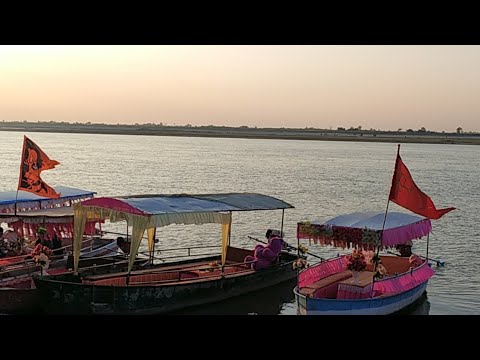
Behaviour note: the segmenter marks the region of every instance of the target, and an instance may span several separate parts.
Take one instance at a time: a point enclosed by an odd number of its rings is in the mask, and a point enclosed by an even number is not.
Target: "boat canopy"
[[[385,219],[385,211],[365,211],[337,216],[326,220],[318,220],[310,222],[306,221],[297,223],[297,237],[300,239],[308,239],[326,245],[331,245],[345,248],[350,246],[366,248],[370,249],[377,246],[390,247],[407,242],[409,240],[418,239],[430,233],[432,228],[430,219],[416,215],[400,212],[388,212]],[[383,227],[384,219],[386,224]]]
[[[71,206],[72,203],[91,198],[96,194],[96,192],[69,187],[63,186],[54,187],[56,192],[61,194],[60,198],[53,199],[40,196],[30,192],[19,190],[17,195],[17,191],[12,191],[0,192],[0,215],[6,214],[15,213],[15,204],[17,212],[56,207]]]
[[[18,198],[16,198],[17,191],[0,192],[0,223],[5,223],[15,231],[20,237],[36,237],[39,226],[45,227],[48,235],[52,237],[56,235],[62,238],[73,238],[73,223],[74,217],[73,204],[80,201],[93,198],[96,192],[63,186],[57,186],[54,190],[62,195],[59,198],[53,199],[42,197],[32,193],[23,191],[18,191]],[[101,224],[104,220],[97,219],[93,219],[87,223],[85,229],[85,234],[93,236],[96,232],[96,224]]]
[[[222,224],[222,264],[225,260],[225,253],[228,246],[231,222],[231,211],[247,211],[270,210],[293,208],[293,206],[277,198],[265,195],[253,193],[223,193],[219,194],[176,194],[164,195],[160,194],[113,197],[101,197],[88,200],[78,203],[74,206],[75,228],[74,253],[75,272],[77,269],[80,250],[81,238],[85,221],[92,218],[109,219],[110,222],[125,221],[132,226],[131,253],[128,271],[130,271],[144,233],[147,229],[149,251],[153,250],[154,231],[157,227],[161,227],[173,224],[194,224],[217,223]]]

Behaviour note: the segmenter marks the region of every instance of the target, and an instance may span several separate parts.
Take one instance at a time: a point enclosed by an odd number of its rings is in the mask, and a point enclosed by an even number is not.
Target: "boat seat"
[[[344,270],[344,271],[330,275],[315,282],[300,289],[300,294],[307,296],[312,296],[317,290],[328,286],[346,279],[352,276],[352,270]]]
[[[387,275],[393,275],[403,273],[408,271],[410,267],[409,259],[408,257],[390,256],[380,256],[380,258],[383,264],[387,271]]]

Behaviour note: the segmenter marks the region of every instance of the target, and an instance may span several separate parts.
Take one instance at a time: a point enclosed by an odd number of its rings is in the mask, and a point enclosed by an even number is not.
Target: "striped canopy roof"
[[[17,191],[10,191],[0,192],[0,213],[9,213],[15,211],[15,203],[16,205],[16,210],[19,211],[47,208],[69,205],[69,201],[77,201],[92,198],[97,192],[64,186],[58,186],[54,188],[56,192],[61,194],[60,198],[53,199],[40,196],[33,193],[20,190],[17,197]]]
[[[179,214],[236,211],[270,210],[292,208],[293,206],[277,198],[265,195],[252,193],[226,193],[222,194],[200,194],[192,195],[184,194],[162,195],[141,195],[117,197],[99,197],[81,202],[81,206],[109,209],[125,213],[148,216],[153,215]]]

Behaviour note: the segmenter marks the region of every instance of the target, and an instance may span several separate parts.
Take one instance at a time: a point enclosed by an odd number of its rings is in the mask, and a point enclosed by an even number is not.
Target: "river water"
[[[42,178],[51,186],[61,185],[96,191],[98,196],[110,196],[134,194],[154,194],[234,192],[255,192],[278,197],[296,207],[285,211],[284,231],[288,242],[296,245],[296,222],[304,220],[312,220],[352,212],[367,210],[382,210],[386,208],[397,148],[397,144],[287,140],[272,140],[140,136],[130,135],[99,135],[2,132],[3,138],[0,146],[3,160],[0,176],[0,191],[16,190],[24,134],[36,143],[50,158],[61,162],[55,169],[42,172]],[[439,268],[427,287],[427,298],[411,311],[420,314],[480,314],[480,263],[475,260],[480,233],[478,224],[480,205],[480,169],[477,165],[480,154],[480,146],[466,145],[404,144],[400,147],[402,158],[420,189],[430,196],[438,208],[453,206],[458,209],[433,222],[433,231],[430,237],[429,256],[445,261],[445,266]],[[248,296],[191,311],[198,313],[282,314],[287,315],[297,314],[291,283]],[[255,243],[247,236],[263,239],[266,229],[281,227],[281,210],[268,212],[234,213],[232,228],[232,245],[254,247]],[[218,225],[172,226],[161,229],[157,234],[160,242],[157,246],[162,249],[195,245],[220,245]],[[307,244],[310,252],[325,257],[346,252],[341,249]],[[414,240],[414,251],[425,255],[426,239]],[[389,210],[409,212],[390,202]]]

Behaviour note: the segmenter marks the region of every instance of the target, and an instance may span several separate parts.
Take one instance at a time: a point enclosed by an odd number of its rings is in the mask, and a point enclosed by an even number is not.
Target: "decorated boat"
[[[425,294],[429,279],[435,274],[428,257],[429,235],[432,229],[431,219],[438,219],[455,208],[437,209],[430,198],[418,188],[399,154],[399,147],[386,211],[365,211],[342,215],[322,221],[305,221],[297,223],[297,237],[299,244],[302,239],[307,239],[311,242],[343,248],[353,248],[352,254],[339,256],[321,262],[299,272],[297,285],[294,289],[299,314],[314,315],[385,315],[398,312],[411,306]],[[411,252],[411,246],[417,240],[427,237],[426,257],[421,257]],[[415,214],[387,210],[391,201]],[[400,251],[399,256],[379,253],[393,248]]]
[[[69,256],[72,252],[73,226],[73,204],[86,200],[94,198],[95,192],[63,186],[59,186],[54,189],[62,195],[55,199],[47,198],[29,192],[17,191],[0,192],[0,223],[6,224],[8,230],[4,231],[0,239],[0,313],[23,312],[31,311],[36,305],[37,297],[33,281],[31,277],[33,273],[39,273],[43,270],[45,274],[67,272],[69,265]],[[80,251],[82,259],[99,259],[90,261],[101,263],[107,255],[125,259],[124,255],[117,256],[119,250],[115,239],[100,236],[98,227],[104,221],[96,218],[86,223]],[[35,244],[40,233],[46,238],[58,238],[58,247],[52,250]],[[82,260],[82,264],[90,263]]]
[[[343,248],[350,247],[354,248],[352,255],[343,255],[323,261],[301,271],[298,276],[298,283],[294,290],[297,302],[299,314],[363,314],[367,315],[390,314],[401,310],[417,301],[424,294],[429,278],[435,273],[427,260],[416,257],[412,258],[393,255],[378,255],[377,277],[375,274],[375,248],[381,245],[385,248],[394,247],[398,244],[402,244],[428,236],[432,229],[430,219],[401,212],[388,212],[383,230],[384,212],[357,212],[357,213],[342,215],[325,221],[299,222],[297,226],[297,239],[306,239],[320,245],[330,245]]]
[[[275,255],[269,264],[259,260],[259,253],[273,243],[263,246],[257,245],[255,250],[230,246],[232,213],[248,211],[282,210],[282,228],[283,224],[284,210],[294,206],[274,197],[252,193],[225,193],[216,194],[141,195],[111,198],[107,197],[91,199],[75,205],[74,271],[72,273],[48,276],[34,276],[35,285],[39,291],[44,312],[59,314],[95,314],[99,313],[122,314],[153,314],[166,313],[194,306],[215,302],[272,286],[295,278],[297,273],[293,266],[298,256],[281,249]],[[154,254],[154,240],[157,228],[175,224],[218,224],[221,230],[219,241],[221,248],[220,253],[190,259],[155,263],[152,256],[152,266],[135,271],[129,263],[127,271],[104,274],[94,274],[91,270],[78,270],[80,235],[84,225],[91,217],[101,217],[112,222],[125,221],[132,229],[130,261],[138,251],[142,238],[146,231],[149,253]],[[277,233],[283,235],[282,229]]]

